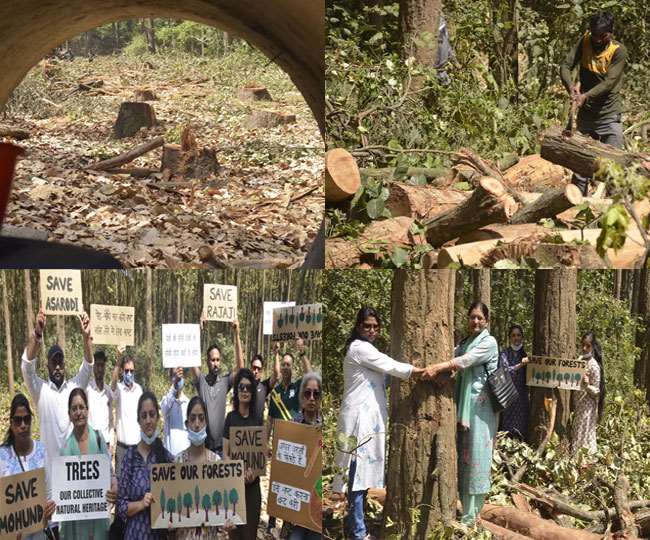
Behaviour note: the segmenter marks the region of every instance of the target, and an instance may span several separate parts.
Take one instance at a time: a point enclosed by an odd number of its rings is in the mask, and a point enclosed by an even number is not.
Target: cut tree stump
[[[273,128],[282,125],[286,125],[296,123],[296,116],[291,114],[286,114],[273,111],[263,110],[259,111],[255,111],[247,117],[245,125],[248,129],[263,128]]]
[[[126,152],[115,157],[104,160],[84,167],[84,169],[101,170],[105,170],[114,169],[119,167],[134,160],[138,157],[152,150],[164,145],[164,139],[162,136],[156,138],[151,141],[146,142]]]
[[[536,223],[541,219],[545,218],[554,217],[568,209],[581,203],[583,198],[579,188],[572,184],[568,184],[559,188],[547,190],[533,202],[527,204],[523,207],[514,215],[510,221],[513,224]]]
[[[116,138],[130,137],[136,134],[141,128],[145,127],[149,128],[157,124],[154,110],[149,104],[142,102],[123,102],[120,107],[119,114],[114,126],[114,134]]]
[[[161,171],[169,170],[172,175],[177,175],[189,178],[205,178],[218,172],[219,166],[215,150],[210,148],[200,148],[183,151],[182,146],[175,144],[164,144],[163,149]]]
[[[434,247],[438,247],[448,241],[481,227],[495,223],[507,223],[518,209],[518,205],[499,180],[489,177],[484,177],[479,180],[479,185],[465,201],[457,206],[423,222],[428,242]]]
[[[23,140],[27,139],[31,136],[29,132],[25,130],[19,128],[15,128],[7,125],[0,125],[0,137],[10,137],[17,140]]]
[[[325,156],[325,193],[327,202],[339,202],[351,197],[357,192],[361,185],[359,169],[353,156],[348,152],[341,148],[335,148],[327,152]]]
[[[389,187],[389,196],[384,205],[391,213],[391,217],[407,216],[419,219],[429,219],[445,211],[452,209],[466,201],[470,195],[469,192],[465,192],[453,190],[442,190],[426,186],[418,186],[397,182],[392,182]]]
[[[157,101],[158,99],[154,92],[149,89],[145,89],[141,88],[135,90],[135,101],[140,102],[153,101]]]
[[[601,158],[608,159],[627,167],[636,164],[642,165],[638,172],[646,176],[650,176],[650,155],[634,153],[628,153],[623,150],[602,143],[579,133],[575,133],[570,137],[563,136],[561,128],[556,127],[546,131],[542,141],[541,156],[547,160],[567,168],[583,176],[591,177],[596,169],[596,159]]]
[[[269,92],[265,87],[255,86],[243,86],[239,91],[238,97],[243,100],[260,101],[272,101],[272,98]]]
[[[533,154],[520,159],[518,163],[513,166],[504,173],[504,177],[511,186],[519,191],[530,191],[534,192],[544,191],[550,188],[554,188],[568,183],[571,175],[565,168],[544,159],[539,154]]]

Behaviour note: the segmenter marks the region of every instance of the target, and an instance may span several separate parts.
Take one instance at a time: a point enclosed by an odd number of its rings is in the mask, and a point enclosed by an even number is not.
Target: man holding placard
[[[112,412],[113,398],[113,394],[110,388],[104,383],[106,359],[106,354],[104,350],[99,350],[94,353],[94,363],[93,372],[94,376],[90,381],[87,389],[87,393],[89,404],[89,413],[88,422],[96,429],[100,431],[110,450],[110,445],[113,429],[113,416]]]
[[[170,371],[171,386],[168,392],[163,398],[161,402],[161,410],[164,421],[164,434],[163,443],[165,447],[171,454],[175,456],[190,446],[190,442],[186,428],[187,412],[189,399],[183,391],[184,383],[184,375],[182,366]]]

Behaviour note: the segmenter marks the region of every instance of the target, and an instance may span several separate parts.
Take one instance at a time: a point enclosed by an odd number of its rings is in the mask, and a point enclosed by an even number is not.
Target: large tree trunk
[[[490,269],[483,268],[479,269],[472,269],[471,271],[473,290],[473,300],[482,302],[489,307],[491,306],[491,280]]]
[[[411,524],[411,509],[418,508],[420,513],[416,532],[408,538],[426,538],[439,521],[448,522],[454,518],[456,501],[457,479],[455,439],[455,409],[453,399],[453,385],[447,384],[441,387],[428,382],[402,381],[394,379],[391,389],[390,440],[387,480],[387,498],[384,510],[384,525],[388,519],[400,524]],[[391,330],[391,349],[393,357],[410,361],[420,367],[452,359],[454,271],[422,272],[397,271],[393,280]]]
[[[438,31],[441,8],[441,0],[400,0],[400,28],[402,35],[402,41],[404,57],[414,57],[417,63],[430,68],[436,66],[438,41]]]
[[[13,367],[12,344],[11,319],[9,307],[9,301],[8,297],[9,289],[7,282],[7,272],[0,272],[0,277],[2,281],[2,303],[5,333],[6,359],[9,396],[14,396],[14,378]]]
[[[29,336],[34,329],[34,315],[32,303],[31,281],[30,270],[24,270],[24,286],[25,304],[26,318],[25,316],[26,324],[26,332],[25,336]]]
[[[538,270],[535,274],[535,299],[534,312],[533,355],[566,358],[573,358],[575,354],[576,332],[576,299],[577,273],[575,269],[560,268],[552,270]],[[567,437],[571,398],[569,390],[550,389],[532,386],[531,391],[531,406],[529,418],[529,443],[536,447],[541,443],[549,426],[549,411],[545,405],[545,399],[550,398],[557,401],[557,411],[554,430],[562,438]]]
[[[146,319],[146,338],[145,345],[147,358],[145,362],[144,371],[146,384],[149,385],[151,380],[151,365],[154,361],[153,356],[153,287],[152,280],[153,280],[151,268],[146,268],[146,289],[145,293]]]
[[[648,404],[650,405],[650,316],[650,269],[645,268],[637,271],[638,287],[638,297],[637,312],[642,324],[637,330],[636,339],[636,345],[640,348],[640,352],[639,356],[635,362],[634,371],[634,382],[639,388],[645,387]]]

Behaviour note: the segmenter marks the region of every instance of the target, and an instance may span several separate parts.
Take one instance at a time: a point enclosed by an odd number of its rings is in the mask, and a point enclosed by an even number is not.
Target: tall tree
[[[34,314],[32,304],[31,276],[30,270],[23,270],[24,278],[24,284],[25,306],[26,332],[26,336],[29,336],[33,330],[34,326],[34,319],[33,321]]]
[[[6,271],[0,271],[2,282],[2,302],[5,332],[6,358],[8,380],[9,392],[10,397],[14,395],[14,377],[13,366],[12,343],[11,320],[9,306],[9,289],[7,285],[7,279],[8,275]]]
[[[384,512],[384,525],[389,519],[396,523],[412,523],[411,510],[417,507],[421,511],[416,531],[407,537],[425,538],[439,521],[447,522],[454,519],[457,487],[457,474],[455,436],[456,419],[452,384],[440,386],[429,382],[402,381],[394,379],[391,386],[390,439],[387,480],[387,497]],[[410,362],[419,367],[450,360],[453,354],[454,271],[442,270],[425,272],[396,271],[392,291],[391,340],[392,357]]]
[[[551,270],[538,270],[535,274],[535,290],[533,340],[533,355],[560,358],[573,358],[575,354],[576,336],[576,305],[577,271],[568,267]],[[531,406],[529,418],[529,443],[535,446],[539,445],[549,427],[550,419],[550,412],[546,405],[549,398],[556,402],[557,410],[555,425],[551,426],[561,438],[567,435],[569,418],[571,410],[571,391],[538,387],[532,386],[531,391]]]
[[[518,53],[519,17],[519,0],[491,0],[492,26],[498,39],[494,46],[494,53],[491,59],[491,70],[498,85],[502,88],[512,79],[515,91],[515,99],[517,94],[519,74]]]
[[[146,331],[145,346],[147,358],[145,362],[145,380],[148,386],[150,384],[151,376],[151,365],[153,361],[153,300],[152,269],[147,266],[146,271]]]
[[[637,329],[636,338],[636,344],[641,350],[639,357],[636,359],[634,369],[634,382],[637,387],[641,388],[645,387],[648,403],[650,404],[650,326],[650,269],[645,268],[637,271],[638,286],[637,291],[638,296],[637,300],[636,311],[641,323]]]
[[[400,0],[400,27],[402,38],[403,53],[405,57],[413,56],[418,63],[424,66],[435,67],[437,58],[438,36],[438,29],[441,10],[441,0]]]
[[[476,301],[481,301],[489,307],[491,306],[491,277],[489,268],[482,268],[480,269],[472,269],[473,300]]]

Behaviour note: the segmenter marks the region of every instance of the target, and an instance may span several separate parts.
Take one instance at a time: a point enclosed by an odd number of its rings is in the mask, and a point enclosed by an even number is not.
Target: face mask
[[[207,432],[205,427],[201,431],[197,432],[191,431],[193,430],[188,430],[188,438],[190,442],[193,446],[199,446],[203,445],[207,437]]]
[[[145,444],[149,445],[153,444],[153,443],[158,436],[159,434],[157,429],[151,437],[148,437],[141,429],[141,439]]]
[[[128,372],[124,374],[124,381],[125,385],[130,386],[133,384],[134,380],[134,374],[130,372]]]
[[[518,344],[520,345],[511,345],[512,350],[517,352],[520,351],[523,347],[523,343]]]
[[[182,390],[182,389],[184,386],[184,378],[180,378],[176,383],[175,386],[178,391]]]
[[[592,358],[592,353],[583,353],[582,357],[584,360],[588,360]]]

